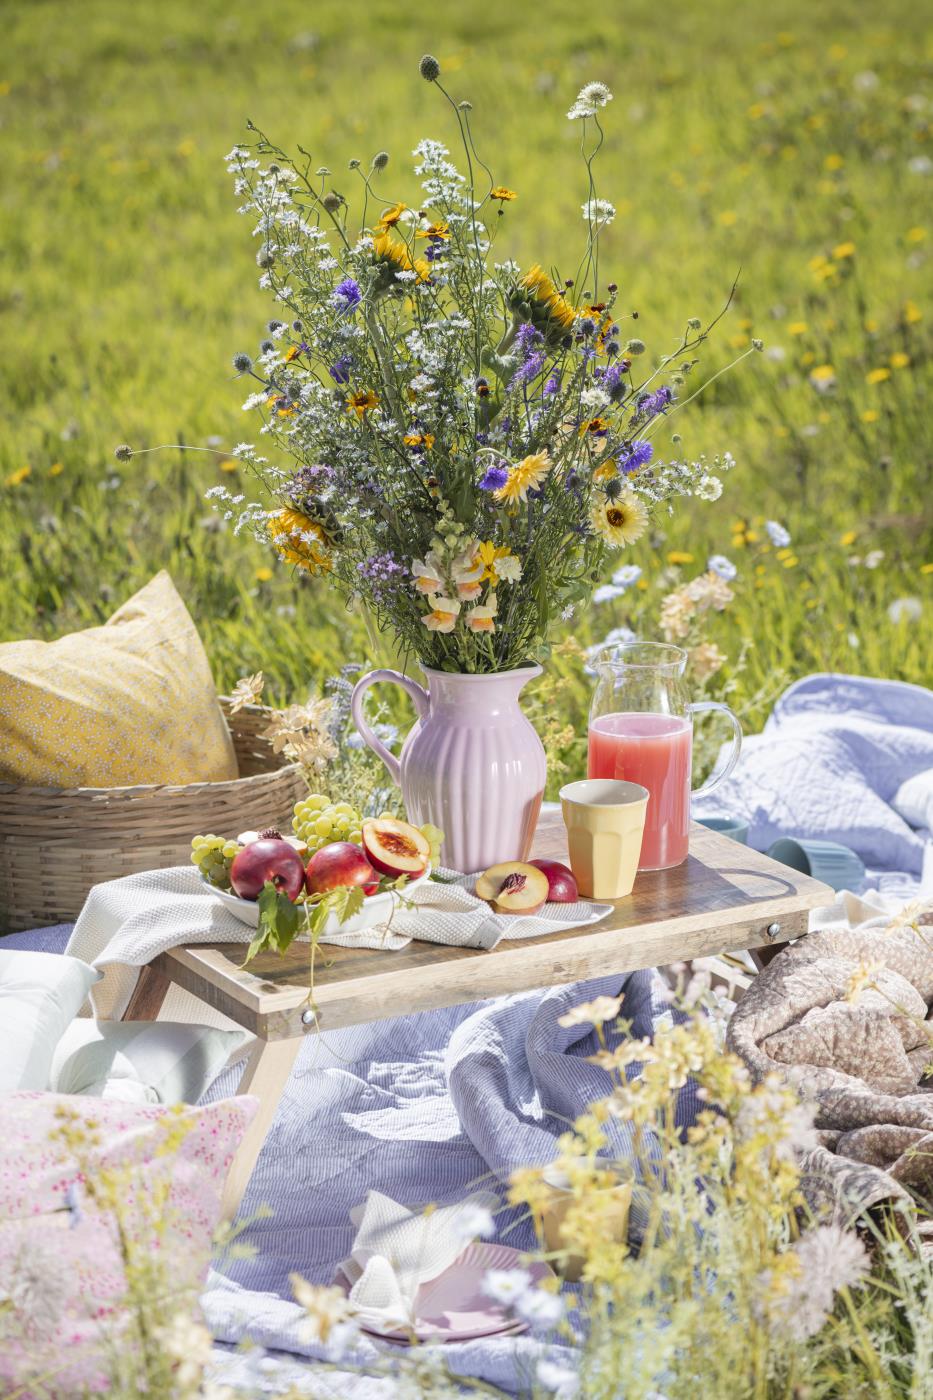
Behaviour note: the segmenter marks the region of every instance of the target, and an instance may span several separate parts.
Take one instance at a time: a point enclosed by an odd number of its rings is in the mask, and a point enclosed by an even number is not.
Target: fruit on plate
[[[329,798],[321,794],[312,794],[295,804],[292,824],[296,837],[304,842],[311,853],[332,842],[344,840],[358,845],[361,840],[362,816],[349,802],[331,802]]]
[[[230,880],[234,892],[243,899],[257,900],[266,882],[270,882],[293,902],[304,889],[305,872],[302,860],[295,848],[282,838],[259,839],[244,847],[235,855],[230,870]]]
[[[233,860],[241,849],[241,843],[211,834],[195,836],[192,841],[191,861],[195,864],[204,879],[213,886],[225,890],[230,890],[230,870]]]
[[[492,866],[477,878],[474,889],[476,896],[490,903],[496,912],[527,915],[537,912],[548,899],[549,883],[547,875],[533,864],[524,862],[504,862]]]
[[[430,861],[431,851],[429,841],[417,828],[406,822],[386,817],[366,819],[362,824],[362,840],[364,851],[374,869],[388,876],[416,878],[424,873]]]
[[[302,855],[308,851],[307,843],[298,836],[290,835],[284,835],[276,829],[268,828],[260,832],[254,831],[241,832],[236,839],[239,846],[245,846],[262,839],[283,839]]]
[[[362,848],[354,843],[340,841],[331,843],[317,850],[308,861],[306,873],[306,887],[309,894],[322,894],[342,886],[362,886],[365,895],[377,891],[379,879]]]
[[[547,859],[536,859],[529,862],[547,876],[549,888],[547,898],[549,902],[576,902],[579,897],[578,887],[572,872],[568,866],[558,861]]]

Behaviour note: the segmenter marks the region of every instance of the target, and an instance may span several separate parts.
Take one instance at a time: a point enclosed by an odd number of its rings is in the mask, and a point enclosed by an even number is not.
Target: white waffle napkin
[[[442,1274],[477,1236],[476,1221],[478,1210],[493,1210],[501,1204],[492,1193],[475,1192],[460,1202],[426,1212],[400,1205],[378,1191],[370,1191],[364,1203],[351,1210],[351,1219],[358,1228],[350,1256],[339,1267],[350,1286],[350,1299],[365,1325],[384,1332],[415,1325],[415,1299],[419,1287]]]
[[[249,944],[254,932],[222,905],[191,865],[128,876],[96,886],[91,891],[70,938],[66,952],[104,970],[104,977],[92,988],[92,1004],[99,1019],[119,1019],[124,1013],[138,977],[138,969],[161,953],[179,945],[216,942]],[[502,938],[527,938],[600,921],[612,906],[588,903],[546,904],[540,913],[529,916],[500,916],[471,893],[474,878],[441,871],[455,882],[445,885],[432,880],[410,893],[415,908],[398,907],[388,924],[353,934],[337,934],[323,941],[345,946],[398,950],[415,938],[455,946],[492,949]],[[205,1007],[196,1015],[171,1003],[175,1018],[206,1022]]]

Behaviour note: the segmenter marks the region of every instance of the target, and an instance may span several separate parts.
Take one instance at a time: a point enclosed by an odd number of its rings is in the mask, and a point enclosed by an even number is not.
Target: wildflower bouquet
[[[545,654],[551,626],[589,595],[609,553],[640,538],[654,509],[678,495],[715,499],[723,489],[715,469],[732,465],[728,453],[714,463],[655,460],[651,439],[661,419],[689,399],[679,397],[710,327],[691,317],[678,346],[640,377],[634,367],[647,348],[626,326],[638,314],[621,310],[617,282],[603,280],[598,243],[615,214],[611,204],[595,195],[594,160],[605,138],[599,115],[613,96],[601,82],[585,86],[567,116],[581,126],[586,185],[583,252],[572,277],[492,257],[515,192],[497,182],[474,145],[469,103],[455,103],[442,85],[437,60],[426,55],[420,72],[451,104],[462,141],[467,175],[455,169],[443,144],[424,139],[415,150],[420,191],[394,189],[386,177],[388,153],[349,166],[359,185],[356,209],[305,150],[293,159],[252,126],[256,143],[236,146],[227,158],[243,213],[255,219],[261,287],[273,293],[280,309],[256,355],[236,354],[235,371],[256,385],[244,405],[293,467],[276,466],[248,442],[235,448],[262,488],[260,502],[215,487],[210,493],[237,525],[268,541],[286,564],[312,575],[327,574],[350,602],[362,601],[380,629],[395,632],[401,650],[429,667],[454,672],[492,672],[516,668]]]

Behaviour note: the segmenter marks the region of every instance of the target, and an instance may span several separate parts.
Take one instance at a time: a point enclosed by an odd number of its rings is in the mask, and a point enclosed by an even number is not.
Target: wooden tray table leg
[[[299,1036],[276,1041],[257,1040],[250,1052],[236,1094],[252,1094],[260,1098],[259,1108],[243,1139],[231,1165],[224,1187],[222,1213],[224,1219],[234,1219],[272,1123],[282,1094],[304,1039]]]
[[[169,980],[150,965],[146,965],[141,968],[135,989],[131,995],[125,1011],[121,1019],[125,1021],[156,1021],[171,984]]]

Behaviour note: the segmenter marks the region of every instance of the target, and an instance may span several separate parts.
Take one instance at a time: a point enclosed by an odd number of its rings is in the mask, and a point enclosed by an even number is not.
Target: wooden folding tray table
[[[309,957],[308,943],[295,943],[284,956],[263,952],[243,970],[244,946],[226,943],[182,945],[162,954],[143,970],[124,1019],[155,1019],[171,984],[179,985],[258,1037],[246,1060],[238,1092],[258,1095],[261,1106],[243,1141],[226,1183],[225,1209],[234,1213],[247,1185],[303,1039],[309,1034],[507,994],[656,966],[724,952],[771,947],[807,933],[809,910],[833,901],[833,892],[825,885],[695,823],[687,861],[671,870],[639,874],[632,895],[615,902],[613,913],[600,923],[529,939],[502,942],[490,951],[415,941],[398,951],[320,946],[315,960],[315,1015],[308,1009]],[[559,811],[542,815],[532,855],[567,860],[565,833]]]

